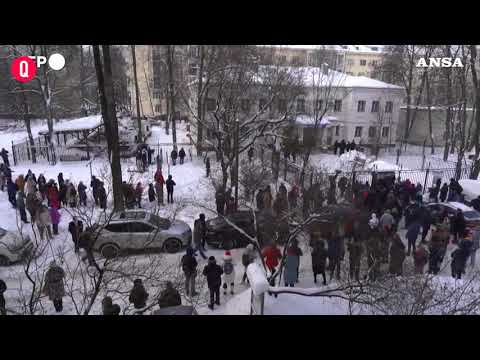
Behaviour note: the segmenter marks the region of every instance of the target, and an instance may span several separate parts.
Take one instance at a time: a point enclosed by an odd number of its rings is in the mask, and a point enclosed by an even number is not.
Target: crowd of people
[[[350,141],[352,142],[346,142],[343,138],[340,142],[337,140],[334,142],[333,149],[334,154],[337,155],[337,152],[340,156],[341,155],[347,152],[352,151],[356,149],[356,144],[354,140]]]

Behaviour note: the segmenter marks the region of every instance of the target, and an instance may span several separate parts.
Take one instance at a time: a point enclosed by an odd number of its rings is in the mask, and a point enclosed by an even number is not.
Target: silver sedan
[[[93,250],[100,252],[105,258],[112,258],[117,256],[121,250],[138,250],[157,249],[171,253],[177,252],[191,243],[192,236],[192,232],[188,224],[182,221],[177,220],[171,221],[146,211],[140,211],[125,211],[114,215],[108,223],[101,227],[98,234],[94,235]]]

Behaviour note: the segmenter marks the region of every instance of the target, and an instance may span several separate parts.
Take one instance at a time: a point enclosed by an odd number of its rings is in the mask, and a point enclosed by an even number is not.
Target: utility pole
[[[235,167],[236,165],[235,174],[235,209],[238,210],[238,196],[239,176],[239,121],[237,118],[235,121],[235,142],[236,160]]]
[[[142,141],[142,129],[140,115],[140,100],[138,82],[137,75],[136,62],[136,58],[135,45],[131,45],[132,57],[132,61],[134,77],[135,87],[136,96],[137,118],[138,133],[137,138],[137,143],[141,143]]]

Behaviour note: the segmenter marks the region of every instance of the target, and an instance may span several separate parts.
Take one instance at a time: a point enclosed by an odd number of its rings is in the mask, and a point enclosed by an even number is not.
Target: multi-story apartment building
[[[330,68],[344,72],[350,75],[372,77],[376,76],[376,68],[381,62],[384,55],[383,50],[383,46],[379,45],[263,45],[258,47],[261,54],[261,61],[265,64],[275,63],[287,66],[321,66],[319,61],[328,63]]]

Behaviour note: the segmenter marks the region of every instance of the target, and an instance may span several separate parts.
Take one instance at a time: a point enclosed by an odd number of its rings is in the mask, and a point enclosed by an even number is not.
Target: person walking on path
[[[176,148],[174,148],[171,153],[172,165],[175,166],[176,164],[176,160],[178,156],[178,154]]]
[[[165,183],[165,182],[161,169],[159,168],[156,172],[154,177],[155,181],[155,188],[158,204],[158,205],[162,205],[164,204],[163,195],[163,187]]]
[[[227,293],[228,286],[230,286],[230,294],[233,295],[234,293],[235,271],[235,267],[234,265],[232,256],[230,251],[226,251],[223,258],[224,262],[222,267],[223,273],[223,286],[224,294],[226,297]]]
[[[185,277],[185,292],[187,296],[195,296],[198,294],[195,289],[195,281],[197,274],[197,267],[198,263],[194,255],[195,251],[189,246],[186,251],[186,254],[182,257],[181,262],[182,269],[184,273]]]
[[[65,295],[64,281],[65,273],[63,269],[53,261],[50,266],[45,276],[45,282],[43,291],[49,298],[53,302],[55,309],[57,313],[63,311],[63,298]]]
[[[440,199],[442,203],[445,202],[446,198],[447,198],[447,194],[449,189],[447,184],[445,183],[444,183],[441,188],[440,193]]]
[[[477,251],[480,247],[480,230],[479,228],[475,228],[471,230],[472,244],[470,255],[470,265],[474,270],[475,266],[476,254]]]
[[[405,246],[398,235],[399,234],[394,234],[392,238],[392,242],[390,248],[390,260],[389,269],[389,273],[397,276],[402,275],[403,271],[403,263],[405,259]]]
[[[253,244],[248,244],[243,254],[242,255],[242,264],[244,267],[244,273],[242,277],[242,283],[244,283],[246,279],[248,282],[247,274],[246,270],[247,272],[248,265],[249,265],[255,261],[256,257],[256,255]]]
[[[186,155],[184,148],[182,147],[179,152],[178,155],[180,160],[180,164],[183,164],[184,163],[184,159]]]
[[[49,214],[51,219],[53,231],[53,235],[58,235],[58,227],[61,217],[61,216],[57,208],[53,207],[50,207],[49,210]]]
[[[292,243],[287,250],[285,266],[285,275],[284,273],[285,286],[295,287],[294,285],[298,280],[299,272],[300,258],[303,254],[301,250],[298,246],[297,240],[293,240]]]
[[[138,208],[141,208],[141,202],[143,193],[143,189],[144,190],[142,185],[141,182],[138,182],[135,189],[135,196],[136,204]]]
[[[354,279],[359,282],[360,276],[360,270],[361,258],[363,251],[363,245],[358,237],[354,236],[352,241],[347,244],[347,248],[349,252],[349,273],[350,279],[356,278]]]
[[[44,205],[40,205],[40,206],[35,217],[37,225],[37,227],[39,231],[40,239],[43,240],[44,238],[44,234],[46,235],[47,239],[47,240],[51,240],[53,238],[50,225],[52,224],[49,211],[47,207]]]
[[[166,287],[161,293],[158,300],[158,304],[161,309],[169,307],[181,306],[182,305],[181,298],[180,294],[177,289],[175,289],[171,281],[167,281],[166,283]]]
[[[273,243],[265,248],[262,252],[262,256],[265,260],[265,264],[270,273],[272,278],[276,271],[276,267],[278,266],[279,262],[279,261],[282,257],[281,251],[280,250],[275,242],[273,242]]]
[[[168,175],[168,178],[166,182],[167,194],[167,202],[169,203],[173,203],[173,196],[174,186],[177,184],[173,181],[172,176],[173,175]]]
[[[79,205],[82,206],[87,206],[87,196],[86,192],[87,188],[83,183],[84,182],[80,181],[78,187],[77,187],[79,199]]]
[[[83,222],[78,219],[77,217],[73,217],[72,221],[70,222],[68,226],[68,230],[72,237],[72,240],[74,244],[75,253],[79,253],[79,243],[80,235],[83,231]]]
[[[223,274],[223,268],[216,264],[215,256],[210,256],[208,260],[208,264],[204,267],[203,271],[203,275],[207,278],[207,282],[210,294],[210,302],[208,306],[212,311],[214,308],[214,302],[216,305],[220,305],[220,295],[221,277]]]
[[[153,205],[153,204],[156,199],[155,189],[154,188],[152,183],[149,184],[148,193],[148,198],[151,205],[152,207]]]
[[[25,209],[26,205],[25,204],[25,193],[21,191],[18,191],[17,193],[16,200],[16,204],[18,209],[20,213],[21,221],[26,224],[29,223],[27,219],[27,217]]]
[[[207,156],[205,160],[206,172],[206,177],[208,178],[210,176],[210,172],[211,168],[210,161],[209,157]]]
[[[451,265],[452,276],[456,279],[461,279],[462,274],[464,274],[467,260],[470,255],[470,251],[472,244],[472,242],[468,240],[462,240],[458,245],[457,249],[454,250],[451,255],[452,260]]]
[[[406,235],[406,237],[408,241],[408,245],[407,256],[410,256],[412,252],[411,253],[411,249],[414,253],[416,249],[416,241],[418,236],[420,232],[420,228],[421,226],[418,220],[414,220],[409,226]]]
[[[461,238],[462,237],[466,229],[466,223],[465,218],[461,209],[458,209],[456,214],[455,215],[452,219],[451,228],[451,232],[453,236],[454,237],[452,242],[457,245],[459,238]]]

